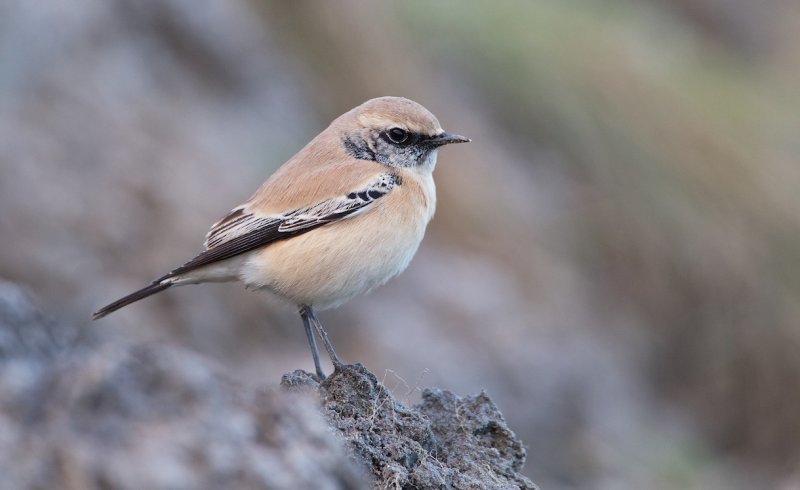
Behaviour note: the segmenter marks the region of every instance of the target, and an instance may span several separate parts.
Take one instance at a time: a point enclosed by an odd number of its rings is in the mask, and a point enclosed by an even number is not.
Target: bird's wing
[[[293,237],[327,224],[336,222],[366,212],[401,183],[400,177],[392,173],[382,173],[359,188],[345,194],[310,205],[275,215],[261,216],[254,213],[246,206],[238,207],[212,226],[206,237],[206,250],[191,260],[162,277],[159,281],[180,275],[206,265],[218,262],[253,250],[277,241]]]
[[[291,233],[301,232],[306,229],[312,229],[322,225],[357,215],[366,211],[378,200],[385,196],[401,183],[400,177],[392,173],[385,173],[380,175],[361,189],[352,191],[345,195],[323,201],[317,204],[299,209],[284,215],[282,222],[278,228],[278,232]]]

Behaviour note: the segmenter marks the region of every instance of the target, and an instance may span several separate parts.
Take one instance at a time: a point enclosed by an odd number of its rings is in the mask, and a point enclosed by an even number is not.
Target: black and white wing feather
[[[319,227],[355,216],[368,210],[402,183],[399,176],[386,172],[370,182],[363,188],[335,198],[325,200],[316,204],[273,216],[259,216],[249,212],[246,206],[236,208],[213,226],[207,235],[205,245],[207,249],[186,263],[154,281],[149,285],[126,296],[102,308],[93,314],[93,319],[98,319],[114,311],[172,286],[175,278],[205,266],[225,260],[280,240],[287,239],[307,232]]]
[[[253,250],[277,241],[293,237],[325,225],[353,217],[368,210],[400,184],[400,178],[391,172],[380,175],[361,189],[306,207],[271,216],[258,216],[249,212],[243,207],[236,208],[213,226],[207,235],[205,244],[206,250],[160,279],[163,280],[189,272],[203,266],[224,260]]]

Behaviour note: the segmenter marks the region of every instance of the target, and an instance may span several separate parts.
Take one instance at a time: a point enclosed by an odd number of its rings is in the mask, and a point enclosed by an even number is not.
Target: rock
[[[299,371],[284,375],[282,385],[292,391],[316,391],[321,400],[322,410],[329,422],[349,444],[353,457],[371,473],[376,488],[455,489],[535,489],[535,485],[519,473],[525,461],[525,449],[505,423],[498,409],[485,393],[461,398],[447,391],[435,389],[424,389],[421,404],[411,408],[405,407],[392,396],[373,374],[357,363],[336,371],[320,385],[310,373]]]
[[[202,357],[166,345],[122,346],[92,336],[89,329],[79,329],[46,318],[35,309],[29,295],[10,283],[0,283],[0,472],[0,488],[133,489],[355,489],[367,488],[363,476],[347,456],[341,444],[320,416],[316,402],[301,394],[272,390],[250,393],[213,371]]]
[[[202,357],[167,344],[127,345],[99,336],[93,328],[77,327],[48,317],[37,310],[29,294],[12,283],[0,283],[0,488],[129,489],[357,489],[376,488],[431,489],[535,489],[534,484],[519,474],[526,451],[505,423],[499,411],[485,393],[462,399],[444,390],[424,390],[421,404],[409,408],[400,403],[361,365],[345,366],[320,383],[314,375],[298,370],[283,376],[281,389],[252,390],[238,385],[219,373]]]

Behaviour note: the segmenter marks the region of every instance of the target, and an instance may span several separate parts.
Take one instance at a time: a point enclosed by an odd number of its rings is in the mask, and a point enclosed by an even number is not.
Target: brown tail
[[[124,297],[100,309],[94,313],[92,319],[96,320],[105,316],[123,307],[169,288],[173,284],[169,282],[155,282]]]

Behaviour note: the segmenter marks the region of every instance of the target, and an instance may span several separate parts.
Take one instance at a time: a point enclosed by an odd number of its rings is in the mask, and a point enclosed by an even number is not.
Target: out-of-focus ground
[[[208,225],[250,194],[261,181],[337,115],[375,95],[404,95],[432,109],[446,129],[473,137],[473,143],[442,150],[437,170],[438,212],[410,270],[381,289],[321,316],[343,358],[364,363],[398,393],[414,397],[417,386],[439,386],[462,394],[487,390],[529,450],[525,473],[546,489],[799,488],[800,484],[800,34],[800,5],[791,0],[748,2],[743,0],[471,2],[324,2],[144,0],[30,2],[11,0],[0,4],[0,277],[27,285],[60,317],[126,340],[178,343],[215,360],[244,384],[277,379],[284,371],[312,366],[297,313],[230,284],[174,289],[90,325],[91,312],[186,260],[199,250]]]

